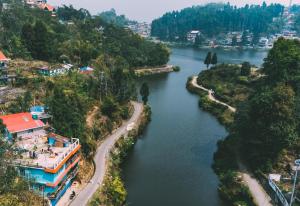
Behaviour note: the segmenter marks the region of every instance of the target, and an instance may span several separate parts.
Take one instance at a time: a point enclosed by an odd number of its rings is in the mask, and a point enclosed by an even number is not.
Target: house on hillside
[[[66,74],[73,69],[73,65],[71,64],[66,64],[64,65],[63,65],[59,67],[44,67],[38,68],[38,73],[44,76],[55,76],[62,75]]]
[[[86,67],[81,67],[79,71],[79,73],[84,74],[92,74],[94,71],[94,69],[88,66],[84,66]]]
[[[38,3],[38,7],[41,9],[46,10],[44,11],[55,12],[56,11],[55,7],[54,7],[47,3],[40,3],[39,5]]]
[[[0,52],[0,83],[3,82],[1,83],[5,82],[4,83],[8,81],[8,62],[11,60],[5,56],[1,50]]]
[[[48,114],[44,106],[37,105],[39,106],[34,106],[30,108],[30,112],[33,118],[33,119],[37,120],[41,120],[44,124],[48,124],[52,117],[52,115]]]
[[[187,33],[187,41],[193,43],[195,43],[197,37],[201,35],[201,32],[197,30],[193,30]]]
[[[73,138],[68,138],[52,133],[47,133],[44,129],[45,124],[40,120],[33,118],[31,113],[21,113],[17,114],[13,114],[0,116],[6,126],[6,139],[12,144],[15,151],[18,151],[18,156],[10,162],[15,166],[20,176],[30,180],[30,188],[36,191],[36,192],[50,201],[52,206],[55,206],[59,200],[71,185],[78,172],[80,157],[79,151],[81,147],[79,139]]]

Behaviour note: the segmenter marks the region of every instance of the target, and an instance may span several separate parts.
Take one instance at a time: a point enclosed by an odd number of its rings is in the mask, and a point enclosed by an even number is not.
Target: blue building
[[[70,186],[74,178],[78,172],[80,158],[79,151],[81,147],[79,140],[74,138],[70,139],[53,133],[48,134],[44,129],[45,124],[41,120],[33,118],[30,113],[19,113],[10,115],[0,116],[6,126],[6,137],[9,141],[14,142],[14,147],[20,151],[20,158],[13,161],[13,163],[18,169],[20,175],[27,179],[32,180],[33,184],[31,184],[32,189],[49,199],[52,205],[55,205]]]

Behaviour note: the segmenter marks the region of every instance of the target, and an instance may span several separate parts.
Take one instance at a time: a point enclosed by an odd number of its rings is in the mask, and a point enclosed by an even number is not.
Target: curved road
[[[266,192],[262,186],[260,184],[247,169],[240,161],[239,164],[239,168],[242,175],[242,179],[245,184],[246,185],[247,185],[253,198],[255,203],[259,206],[272,206],[270,197]],[[213,91],[209,89],[205,88],[197,83],[197,76],[193,76],[191,82],[194,87],[205,91],[208,92],[208,96],[210,100],[222,105],[227,106],[232,112],[236,112],[236,108],[232,107],[229,105],[216,99],[213,95]]]
[[[116,130],[111,135],[107,137],[104,141],[98,148],[95,156],[94,159],[96,166],[95,174],[94,175],[90,181],[79,193],[75,198],[70,205],[73,206],[82,206],[86,205],[93,195],[102,184],[106,171],[107,168],[106,161],[110,151],[113,147],[117,140],[122,136],[128,134],[127,127],[130,125],[137,122],[141,115],[143,111],[143,106],[141,103],[133,102],[132,103],[134,107],[134,112],[131,118],[127,121],[123,123],[121,127],[120,127]]]

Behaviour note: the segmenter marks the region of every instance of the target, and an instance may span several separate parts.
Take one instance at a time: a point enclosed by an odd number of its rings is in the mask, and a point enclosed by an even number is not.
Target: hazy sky
[[[88,9],[91,13],[95,14],[102,11],[109,10],[112,8],[116,9],[118,14],[124,14],[131,19],[141,21],[145,21],[150,22],[154,19],[159,17],[168,11],[177,10],[194,5],[199,5],[204,4],[210,2],[228,2],[228,1],[232,4],[240,6],[253,3],[258,4],[262,4],[263,0],[48,0],[49,4],[58,5],[65,4],[67,5],[72,4],[76,8],[84,8]],[[288,5],[290,0],[264,0],[268,3],[279,3],[283,4]],[[300,4],[300,0],[293,0],[293,3]]]

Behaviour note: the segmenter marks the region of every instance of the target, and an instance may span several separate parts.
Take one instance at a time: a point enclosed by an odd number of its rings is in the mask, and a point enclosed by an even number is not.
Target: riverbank
[[[193,76],[188,79],[186,86],[187,89],[192,93],[199,95],[200,99],[199,100],[199,107],[200,107],[204,110],[211,113],[217,118],[220,123],[226,126],[228,129],[233,122],[234,118],[234,113],[236,109],[224,103],[220,105],[220,101],[216,100],[212,95],[212,91],[203,87],[198,85],[197,82],[197,76]]]
[[[178,71],[177,67],[172,65],[165,65],[165,66],[153,68],[139,68],[135,70],[135,74],[140,77],[141,76],[146,76],[155,74],[168,73],[176,71]]]
[[[118,139],[125,135],[129,133],[128,129],[133,125],[138,124],[139,120],[143,113],[144,108],[142,104],[136,102],[132,102],[134,109],[134,111],[130,119],[126,121],[118,128],[111,133],[101,144],[98,148],[95,157],[94,155],[95,168],[96,166],[94,175],[87,185],[76,194],[78,194],[72,202],[67,204],[78,206],[86,205],[93,195],[98,189],[100,184],[102,185],[107,169],[107,159],[111,150],[114,146]]]
[[[230,135],[225,139],[218,142],[218,150],[215,154],[213,167],[221,182],[219,188],[220,195],[227,201],[232,204],[240,204],[252,206],[252,205],[265,206],[271,206],[271,199],[267,193],[261,185],[246,168],[239,158],[239,140],[234,135]],[[229,122],[222,118],[225,112],[225,107],[232,113],[236,112],[237,109],[215,98],[211,89],[205,88],[197,83],[197,76],[193,76],[188,79],[187,88],[191,92],[199,94],[200,100],[199,106],[216,115],[220,122],[224,124],[228,127]],[[218,109],[223,107],[223,113],[222,115],[222,110]],[[202,101],[206,101],[205,105]]]
[[[136,141],[138,136],[142,133],[148,123],[151,119],[151,108],[148,106],[144,106],[142,113],[136,122],[136,124],[131,124],[127,126],[128,133],[123,135],[119,138],[111,149],[109,157],[107,160],[107,171],[103,181],[102,187],[99,187],[88,204],[88,205],[92,206],[96,205],[115,206],[120,206],[125,204],[127,193],[122,178],[120,166],[126,158],[128,153],[133,147]]]

